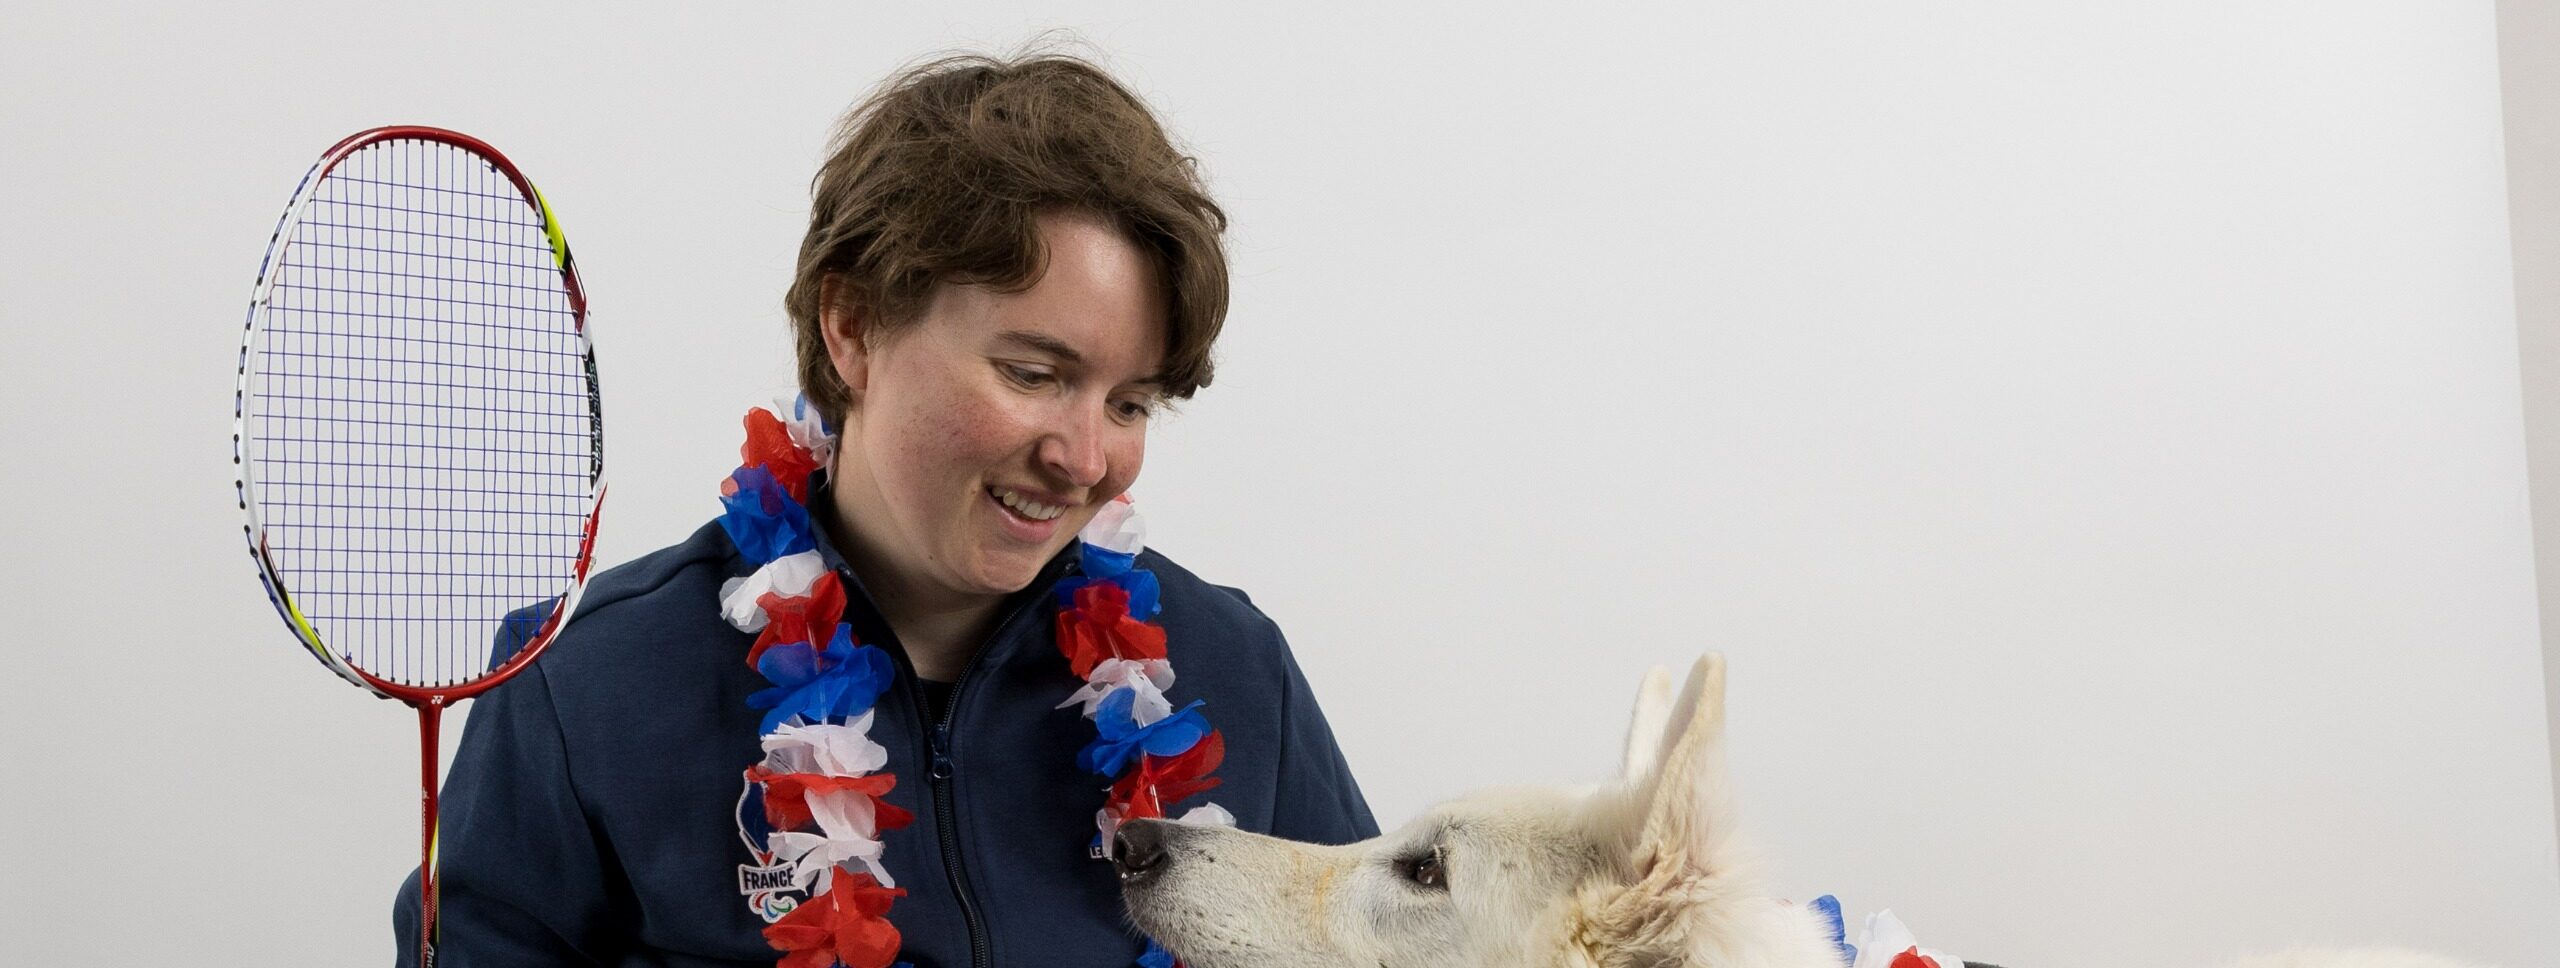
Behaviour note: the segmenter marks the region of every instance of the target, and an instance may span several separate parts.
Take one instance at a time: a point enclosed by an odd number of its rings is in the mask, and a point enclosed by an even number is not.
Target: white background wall
[[[2498,3],[2500,46],[2516,302],[2529,460],[2538,472],[2532,475],[2546,698],[2560,695],[2560,0],[2506,0]],[[2560,708],[2549,716],[2553,770],[2560,774]]]
[[[239,317],[276,212],[312,156],[346,132],[394,120],[457,126],[501,145],[540,182],[568,228],[595,298],[616,494],[601,553],[618,561],[678,538],[711,513],[742,408],[790,382],[781,295],[826,131],[837,113],[901,61],[950,46],[1010,46],[1046,26],[1075,27],[1195,145],[1235,221],[1236,298],[1218,384],[1158,431],[1140,487],[1157,545],[1211,578],[1245,587],[1289,632],[1382,819],[1491,780],[1583,781],[1604,775],[1641,670],[1717,647],[1732,656],[1736,781],[1789,896],[1838,891],[1854,911],[1890,904],[1937,946],[2018,966],[2151,967],[2304,940],[2407,943],[2522,968],[2560,949],[2560,906],[2504,191],[2495,10],[2486,2],[1927,2],[1532,9],[1186,4],[965,11],[946,4],[832,4],[756,10],[487,7],[14,5],[0,20],[0,309],[13,631],[0,702],[10,780],[0,786],[0,963],[350,964],[389,959],[391,889],[415,859],[413,718],[338,683],[295,652],[240,555],[226,442]]]

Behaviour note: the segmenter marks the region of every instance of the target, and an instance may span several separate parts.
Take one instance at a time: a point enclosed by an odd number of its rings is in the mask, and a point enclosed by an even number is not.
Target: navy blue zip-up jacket
[[[778,961],[740,883],[753,858],[737,830],[745,768],[760,761],[760,716],[746,697],[768,685],[743,659],[754,638],[718,616],[722,581],[751,572],[715,520],[680,543],[595,576],[571,622],[539,661],[475,701],[441,798],[439,966],[768,966]],[[897,786],[885,799],[915,813],[910,827],[885,833],[884,866],[907,893],[889,911],[914,968],[1128,968],[1144,946],[1125,919],[1112,865],[1089,855],[1107,779],[1077,771],[1074,756],[1095,734],[1078,707],[1054,708],[1081,684],[1054,645],[1055,582],[1073,570],[1074,545],[1003,606],[1001,623],[958,680],[946,717],[937,723],[893,634],[821,528],[820,552],[845,585],[854,635],[896,656],[901,681],[879,698],[869,736],[886,748]],[[1220,786],[1169,811],[1213,801],[1234,814],[1241,828],[1309,842],[1344,843],[1376,835],[1375,823],[1280,632],[1240,591],[1213,585],[1150,550],[1137,563],[1161,579],[1162,623],[1178,678],[1169,695],[1177,707],[1196,698],[1227,742]],[[413,871],[393,911],[400,966],[417,962],[418,880]]]

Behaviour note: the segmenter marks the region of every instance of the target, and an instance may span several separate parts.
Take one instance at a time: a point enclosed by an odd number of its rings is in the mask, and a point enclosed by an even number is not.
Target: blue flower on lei
[[[1843,966],[1855,963],[1857,948],[1845,940],[1845,921],[1840,903],[1834,895],[1823,895],[1810,902],[1809,907],[1822,918],[1830,934],[1830,940],[1841,955]]]
[[[1075,591],[1097,581],[1108,581],[1118,585],[1129,595],[1129,616],[1140,621],[1151,620],[1161,612],[1159,581],[1151,571],[1134,568],[1136,555],[1114,552],[1088,543],[1081,546],[1080,561],[1082,575],[1062,579],[1057,586],[1057,599],[1060,609],[1075,608]]]
[[[721,497],[725,510],[720,522],[744,559],[758,566],[791,554],[815,549],[813,527],[807,508],[793,499],[771,472],[760,465],[740,468],[731,475],[734,491]]]
[[[1177,962],[1173,955],[1157,944],[1153,939],[1149,937],[1146,949],[1137,960],[1137,964],[1143,968],[1174,968]]]
[[[770,646],[759,658],[757,668],[775,686],[749,696],[750,707],[769,710],[761,730],[768,735],[795,716],[809,723],[839,721],[857,716],[871,708],[895,676],[894,667],[886,652],[874,646],[853,644],[849,624],[839,623],[830,643],[821,651],[799,642]]]
[[[1107,693],[1095,709],[1096,739],[1078,753],[1078,768],[1107,777],[1118,777],[1129,762],[1142,752],[1169,757],[1189,750],[1211,731],[1210,725],[1197,710],[1203,701],[1194,701],[1161,720],[1140,727],[1134,720],[1135,689],[1124,685]]]

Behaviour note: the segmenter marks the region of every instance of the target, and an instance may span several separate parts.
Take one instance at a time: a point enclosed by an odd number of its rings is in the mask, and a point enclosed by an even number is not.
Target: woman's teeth
[[[994,488],[990,491],[1000,502],[1028,519],[1044,521],[1058,517],[1066,512],[1066,506],[1041,504],[1023,497],[1015,492],[1001,488]]]

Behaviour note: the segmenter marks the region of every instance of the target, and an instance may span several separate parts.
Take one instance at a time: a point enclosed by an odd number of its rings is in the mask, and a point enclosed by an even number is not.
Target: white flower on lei
[[[777,397],[771,410],[785,427],[794,443],[809,452],[822,472],[831,467],[837,438],[828,434],[814,406],[804,398],[796,397],[788,399]]]
[[[740,630],[752,632],[761,631],[768,623],[768,618],[757,601],[764,594],[770,592],[786,598],[806,595],[816,580],[828,571],[820,554],[813,550],[788,555],[772,560],[744,578],[732,578],[723,583],[721,597],[722,617]]]
[[[866,736],[875,712],[868,710],[846,723],[809,725],[788,722],[762,738],[766,770],[777,773],[802,773],[841,777],[861,776],[880,770],[887,762],[886,749]]]
[[[1204,803],[1187,811],[1180,817],[1172,818],[1173,822],[1187,824],[1228,827],[1235,827],[1237,823],[1236,818],[1224,808],[1214,803]]]
[[[1175,677],[1169,661],[1160,659],[1136,660],[1114,657],[1097,663],[1088,677],[1087,684],[1054,708],[1063,708],[1080,703],[1084,705],[1083,715],[1089,719],[1095,716],[1096,707],[1111,691],[1125,687],[1136,691],[1132,717],[1138,726],[1146,726],[1171,715],[1172,707],[1164,692],[1174,684]]]
[[[1964,961],[1939,950],[1919,947],[1914,934],[1887,908],[1869,915],[1856,947],[1858,955],[1850,968],[1891,968],[1902,953],[1911,952],[1934,964],[1935,968],[1964,968]]]
[[[875,807],[871,797],[856,790],[809,795],[807,804],[822,833],[817,834],[789,831],[770,833],[767,843],[778,859],[793,866],[795,885],[814,896],[828,889],[835,865],[859,861],[884,888],[896,885],[879,862],[884,846],[878,838]]]
[[[1123,495],[1105,504],[1079,534],[1080,541],[1117,553],[1135,555],[1145,547],[1145,529],[1143,521],[1135,512],[1134,504]]]

